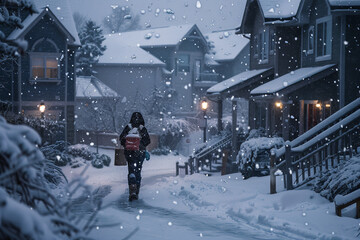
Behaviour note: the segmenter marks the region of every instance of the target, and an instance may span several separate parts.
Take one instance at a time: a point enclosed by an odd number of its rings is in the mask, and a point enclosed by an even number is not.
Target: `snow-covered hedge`
[[[237,161],[240,165],[240,166],[250,162],[254,162],[260,150],[270,150],[273,148],[279,148],[283,146],[285,141],[281,138],[277,137],[273,138],[262,137],[258,137],[256,138],[252,138],[246,141],[241,144],[240,149],[237,156]]]
[[[66,143],[63,141],[59,141],[54,144],[48,145],[41,148],[41,150],[44,154],[46,158],[53,162],[57,166],[65,166],[69,164],[74,168],[82,166],[87,161],[91,161],[92,165],[97,168],[101,168],[104,166],[109,166],[111,161],[110,157],[104,154],[98,154],[91,151],[87,145],[79,144],[70,146],[68,145],[66,150]]]
[[[360,189],[360,154],[341,164],[337,167],[324,173],[323,173],[321,177],[316,178],[314,186],[314,191],[318,192],[322,196],[332,201],[333,201],[337,194],[343,195],[347,195],[355,190]]]

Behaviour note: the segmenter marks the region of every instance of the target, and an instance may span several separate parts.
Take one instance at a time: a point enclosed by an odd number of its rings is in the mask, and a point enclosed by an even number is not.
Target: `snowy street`
[[[350,209],[344,212],[344,218],[337,217],[334,212],[334,205],[312,191],[308,190],[285,191],[274,195],[269,195],[269,176],[242,180],[241,173],[224,176],[215,176],[209,177],[199,174],[183,177],[175,177],[175,162],[184,160],[183,156],[167,156],[151,156],[151,160],[144,163],[142,185],[139,201],[128,202],[127,166],[122,167],[111,165],[102,169],[89,168],[84,176],[89,176],[87,183],[94,188],[102,186],[111,186],[111,191],[104,199],[104,205],[109,207],[99,212],[98,227],[91,232],[90,236],[96,239],[195,239],[201,237],[208,239],[354,239],[359,221],[349,217],[354,211]],[[77,175],[83,168],[74,168],[66,167],[62,169],[70,180]],[[282,190],[282,178],[278,177],[278,190]],[[113,156],[113,150],[101,150],[101,152]],[[101,227],[108,224],[113,226],[109,227]]]

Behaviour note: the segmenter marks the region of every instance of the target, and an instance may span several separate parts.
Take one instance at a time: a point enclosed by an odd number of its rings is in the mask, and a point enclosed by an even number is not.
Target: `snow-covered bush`
[[[72,168],[80,167],[86,163],[86,161],[91,161],[92,165],[97,168],[102,168],[105,164],[105,166],[109,166],[111,161],[110,157],[104,154],[100,155],[91,151],[87,145],[78,144],[70,146],[63,141],[59,141],[54,144],[48,145],[41,148],[41,150],[47,159],[57,166],[65,166],[68,164],[70,164]]]
[[[270,150],[273,148],[279,148],[284,146],[284,139],[276,137],[274,138],[260,137],[259,131],[253,132],[252,136],[255,137],[249,139],[242,143],[236,159],[240,170],[243,174],[245,178],[252,177],[257,171],[261,175],[265,175],[269,174],[270,154]]]
[[[43,154],[37,146],[41,141],[39,135],[32,129],[26,126],[20,125],[13,125],[6,123],[5,119],[0,116],[0,239],[82,239],[86,238],[86,234],[93,228],[96,214],[101,207],[101,195],[97,196],[97,192],[92,192],[90,187],[85,184],[82,176],[56,190],[61,193],[57,197],[53,193],[52,188],[57,185],[65,179],[62,174],[62,171],[45,158]],[[79,213],[74,210],[76,200],[73,196],[79,196],[79,191],[81,196],[86,196],[87,205],[93,209],[97,209],[90,218],[84,218],[84,214]],[[47,148],[48,152],[56,148]]]
[[[4,115],[6,120],[11,124],[26,125],[30,127],[36,131],[42,138],[42,143],[49,143],[51,144],[64,138],[65,130],[65,121],[61,120],[57,120],[45,118],[46,119],[41,119],[37,117],[29,116],[25,116],[18,114],[10,113],[6,113],[8,114]]]
[[[315,178],[314,191],[320,193],[320,195],[332,201],[334,200],[335,196],[339,194],[344,195],[348,194],[360,188],[360,155],[357,155],[349,160],[344,162],[337,167],[326,172],[322,174],[322,176]]]
[[[255,138],[266,137],[266,133],[264,128],[261,128],[257,129],[253,129],[250,131],[248,136],[246,140],[249,140]]]
[[[161,148],[157,148],[152,150],[151,153],[153,155],[168,155],[171,151],[169,148],[165,147]]]
[[[196,126],[190,122],[184,119],[180,119],[164,118],[162,126],[163,126],[161,135],[160,136],[160,147],[163,148],[172,150],[176,149],[177,146],[183,137],[195,130],[196,130],[197,126]]]

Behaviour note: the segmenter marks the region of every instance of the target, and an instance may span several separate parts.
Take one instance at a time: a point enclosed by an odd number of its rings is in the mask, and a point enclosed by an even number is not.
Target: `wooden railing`
[[[276,193],[276,182],[275,171],[280,170],[284,175],[284,186],[288,191],[303,184],[312,179],[319,174],[338,164],[342,160],[346,160],[346,156],[352,157],[353,152],[353,148],[359,146],[360,130],[360,108],[331,126],[327,125],[328,129],[319,131],[319,134],[302,144],[293,148],[294,144],[288,141],[285,144],[285,149],[283,154],[279,154],[276,150],[272,150],[272,153],[270,167],[270,194]]]
[[[215,152],[218,152],[219,150],[231,145],[232,141],[231,134],[228,134],[220,140],[212,145],[207,147],[203,150],[198,153],[193,155],[194,156],[190,156],[188,161],[190,170],[190,174],[197,173],[199,172],[201,167],[204,163],[203,159],[208,156]]]

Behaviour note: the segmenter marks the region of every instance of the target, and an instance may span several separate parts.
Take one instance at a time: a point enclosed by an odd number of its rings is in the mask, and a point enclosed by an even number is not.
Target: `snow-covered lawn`
[[[110,206],[100,212],[99,217],[99,228],[93,231],[90,236],[96,239],[195,239],[201,237],[208,239],[351,239],[356,239],[360,221],[351,217],[354,213],[354,206],[343,212],[344,217],[336,217],[334,204],[312,191],[308,189],[288,191],[283,191],[283,184],[280,175],[277,180],[279,194],[269,195],[269,177],[255,177],[244,181],[240,173],[223,176],[216,175],[209,177],[199,174],[183,177],[175,177],[175,162],[185,160],[185,156],[152,156],[150,161],[144,162],[143,171],[142,187],[140,193],[140,200],[130,203],[127,199],[127,167],[120,167],[111,165],[102,169],[96,169],[90,166],[85,175],[89,176],[87,183],[95,187],[109,185],[112,189],[111,193],[104,198],[104,204]],[[79,174],[84,168],[71,169],[69,166],[62,169],[70,179]],[[101,149],[101,153],[107,154],[113,158],[113,150],[107,150]],[[104,224],[118,223],[114,226],[106,228],[100,227]]]

